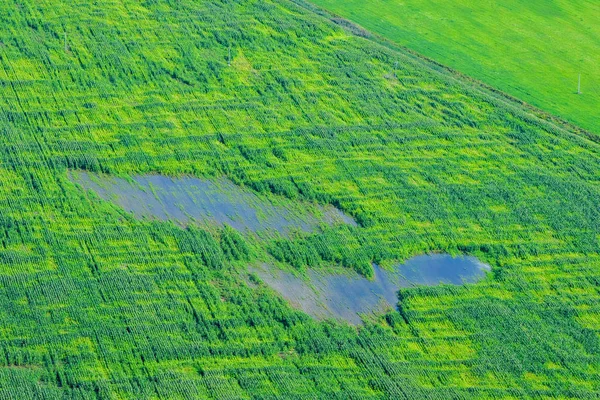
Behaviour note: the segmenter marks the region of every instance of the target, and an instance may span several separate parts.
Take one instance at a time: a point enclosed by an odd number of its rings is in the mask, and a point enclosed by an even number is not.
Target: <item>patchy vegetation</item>
[[[4,1],[0,6],[0,288],[0,393],[2,397],[49,398],[422,398],[593,397],[600,389],[599,286],[600,278],[600,146],[567,127],[540,118],[500,94],[489,92],[409,53],[369,41],[297,4],[284,1],[84,1]],[[342,225],[288,238],[272,238],[263,243],[220,226],[183,228],[171,222],[139,220],[108,201],[87,196],[68,177],[69,168],[127,176],[154,173],[212,178],[223,176],[258,193],[333,205],[354,217],[359,226]],[[474,285],[409,288],[399,291],[399,310],[358,328],[335,322],[318,322],[287,305],[255,276],[248,282],[238,277],[251,262],[278,261],[285,268],[344,266],[372,275],[371,261],[384,266],[429,251],[471,254],[492,265],[491,277]]]

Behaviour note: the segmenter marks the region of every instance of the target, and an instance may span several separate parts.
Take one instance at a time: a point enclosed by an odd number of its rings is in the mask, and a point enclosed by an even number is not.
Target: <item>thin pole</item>
[[[65,30],[64,35],[64,44],[65,52],[69,51],[68,50],[67,38],[67,34]]]
[[[578,87],[577,94],[581,94],[580,88],[581,86],[581,74],[579,74],[578,85]]]

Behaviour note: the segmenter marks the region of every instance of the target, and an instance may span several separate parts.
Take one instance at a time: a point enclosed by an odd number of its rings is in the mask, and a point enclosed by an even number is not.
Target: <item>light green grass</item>
[[[0,359],[0,399],[341,399],[594,398],[600,390],[600,144],[574,129],[534,115],[530,109],[401,49],[362,38],[305,8],[285,0],[145,0],[69,0],[0,1]],[[68,178],[73,168],[129,176],[152,173],[230,179],[282,205],[298,200],[335,205],[355,218],[360,226],[338,226],[288,239],[257,238],[217,226],[181,228],[170,222],[139,220],[113,204],[86,193]],[[273,263],[289,269],[347,267],[369,275],[372,261],[384,265],[430,250],[472,254],[493,266],[490,276],[474,285],[402,289],[398,309],[361,328],[333,322],[319,322],[290,307],[263,284],[247,284],[248,264]],[[389,72],[397,60],[396,77]],[[63,49],[66,30],[69,50]]]
[[[600,2],[583,0],[511,0],[503,1],[443,0],[432,2],[421,0],[314,0],[315,3],[389,39],[438,61],[593,132],[600,135]],[[576,94],[579,73],[582,77],[580,95]]]

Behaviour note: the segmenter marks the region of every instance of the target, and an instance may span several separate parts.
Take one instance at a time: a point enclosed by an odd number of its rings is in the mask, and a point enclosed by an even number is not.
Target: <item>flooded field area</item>
[[[250,270],[260,277],[262,281],[278,292],[294,306],[319,319],[328,318],[342,319],[357,325],[362,323],[361,316],[381,312],[396,306],[398,289],[417,285],[460,284],[473,283],[483,278],[490,267],[473,257],[462,256],[454,257],[447,254],[429,254],[415,257],[389,271],[374,265],[374,280],[369,280],[355,273],[339,274],[323,274],[313,270],[308,271],[308,280],[266,265]]]
[[[227,224],[240,231],[263,232],[276,231],[285,236],[294,230],[309,232],[317,230],[320,224],[356,224],[352,218],[330,205],[324,206],[277,197],[276,202],[237,185],[225,178],[210,180],[191,177],[180,177],[176,178],[159,175],[144,175],[134,176],[129,180],[108,175],[91,173],[84,171],[69,171],[70,179],[87,190],[91,190],[104,200],[110,201],[140,218],[155,218],[161,220],[172,220],[186,226],[193,221],[208,224]]]
[[[290,200],[279,196],[261,196],[224,178],[211,180],[188,177],[176,178],[158,175],[139,175],[128,179],[82,171],[70,171],[69,176],[72,181],[103,199],[111,202],[132,213],[138,218],[153,218],[161,220],[171,220],[182,225],[193,224],[228,225],[242,232],[252,232],[260,234],[278,233],[285,236],[296,230],[307,232],[317,231],[322,224],[357,224],[353,219],[334,207]],[[443,283],[457,285],[475,282],[484,277],[490,267],[473,257],[455,257],[445,254],[429,254],[415,257],[387,271],[374,264],[374,279],[369,280],[352,271],[342,271],[338,274],[327,274],[314,270],[308,270],[305,278],[266,265],[251,268],[251,272],[259,276],[263,282],[278,292],[294,306],[319,319],[334,318],[345,320],[353,324],[361,324],[363,316],[384,311],[396,306],[398,289],[415,285],[435,285]]]

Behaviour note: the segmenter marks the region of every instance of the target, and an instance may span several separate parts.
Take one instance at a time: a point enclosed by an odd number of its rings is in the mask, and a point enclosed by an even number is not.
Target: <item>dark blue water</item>
[[[385,270],[374,264],[374,280],[369,280],[355,273],[337,274],[321,274],[313,270],[308,270],[308,280],[268,266],[252,269],[261,279],[294,305],[312,316],[319,318],[336,318],[345,320],[353,324],[361,324],[363,316],[395,308],[397,303],[397,292],[399,288],[420,285],[452,284],[457,285],[476,282],[484,277],[490,267],[473,257],[462,256],[454,257],[447,254],[431,254],[417,256],[396,267],[391,271]]]

